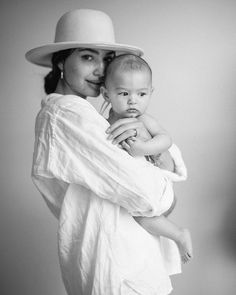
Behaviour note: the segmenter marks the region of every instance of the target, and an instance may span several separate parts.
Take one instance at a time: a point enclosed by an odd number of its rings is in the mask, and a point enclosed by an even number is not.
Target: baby
[[[121,143],[122,147],[132,156],[145,156],[147,160],[151,161],[158,166],[158,156],[169,149],[172,143],[171,139],[167,131],[163,129],[155,119],[146,113],[147,108],[153,91],[152,84],[152,73],[151,69],[145,60],[137,56],[129,54],[126,54],[115,57],[107,67],[104,84],[101,88],[101,92],[106,102],[111,104],[108,121],[111,125],[121,118],[136,118],[142,121],[151,136],[151,140],[143,140],[136,135]],[[173,240],[177,243],[183,264],[192,258],[192,244],[190,234],[188,230],[179,227],[166,218],[173,209],[175,200],[170,209],[161,216],[149,218],[145,217],[135,217],[136,220],[147,230],[154,235],[161,235]]]

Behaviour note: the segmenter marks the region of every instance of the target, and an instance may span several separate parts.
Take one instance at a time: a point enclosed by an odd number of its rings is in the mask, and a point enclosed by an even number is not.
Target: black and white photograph
[[[1,272],[0,295],[9,295],[223,295],[234,294],[236,289],[236,111],[236,0],[169,0],[118,0],[41,0],[10,0],[1,2],[0,115],[0,184]]]

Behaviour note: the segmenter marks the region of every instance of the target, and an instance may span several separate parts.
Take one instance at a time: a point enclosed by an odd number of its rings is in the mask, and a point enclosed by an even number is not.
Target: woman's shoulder
[[[49,109],[54,112],[59,110],[64,111],[69,110],[78,112],[79,110],[80,112],[85,109],[89,109],[93,108],[91,104],[89,102],[82,98],[76,95],[68,94],[70,95],[64,95],[56,93],[52,93],[47,96],[46,97],[42,102],[42,107],[47,107],[45,108]]]
[[[53,93],[47,96],[47,100],[49,103],[50,104],[61,107],[68,107],[72,105],[88,105],[88,102],[84,99],[76,95],[69,94],[65,95],[60,94],[56,93]]]
[[[85,99],[75,95],[63,95],[54,93],[47,96],[40,112],[42,117],[46,116],[51,118],[51,120],[66,119],[78,121],[78,119],[81,123],[84,119],[86,122],[91,121],[95,121],[99,124],[100,120],[105,120],[98,112],[92,104]]]

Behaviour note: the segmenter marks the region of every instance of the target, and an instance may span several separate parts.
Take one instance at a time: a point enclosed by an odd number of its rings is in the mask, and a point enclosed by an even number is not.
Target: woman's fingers
[[[122,126],[126,126],[131,123],[136,122],[137,122],[139,121],[135,118],[122,118],[124,119],[120,119],[118,120],[108,128],[106,132],[109,133],[113,133],[113,131]],[[126,129],[127,131],[127,128]]]
[[[138,137],[143,139],[144,140],[150,139],[152,137],[151,136],[147,129],[142,121],[138,120],[135,118],[123,118],[125,119],[120,119],[110,126],[106,132],[109,134],[108,139],[113,141],[113,143],[119,143],[129,138],[134,136],[138,138]]]
[[[113,145],[114,144],[118,144],[124,141],[129,138],[134,136],[136,133],[135,129],[129,129],[131,130],[124,131],[120,134],[119,130],[112,136],[109,138],[108,136],[108,139],[112,140]]]
[[[129,143],[128,145],[126,141],[122,141],[121,144],[122,148],[126,150],[126,151],[130,150],[130,148]]]
[[[139,136],[140,130],[141,125],[139,121],[129,122],[126,121],[126,123],[117,125],[116,126],[115,130],[113,125],[111,126],[112,128],[109,134],[108,139],[114,141],[114,143],[119,143],[131,137],[138,136]]]
[[[128,135],[130,136],[134,136],[135,132],[136,134],[135,127],[133,127],[133,123],[130,123],[128,124],[121,125],[115,129],[112,130],[111,133],[109,133],[108,139],[114,139],[120,135],[128,131],[129,132]]]

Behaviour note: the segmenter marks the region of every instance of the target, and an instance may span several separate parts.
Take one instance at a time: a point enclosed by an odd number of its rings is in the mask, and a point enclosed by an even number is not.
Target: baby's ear
[[[105,87],[106,86],[101,86],[100,91],[104,98],[107,102],[111,102],[110,101],[107,90]]]

